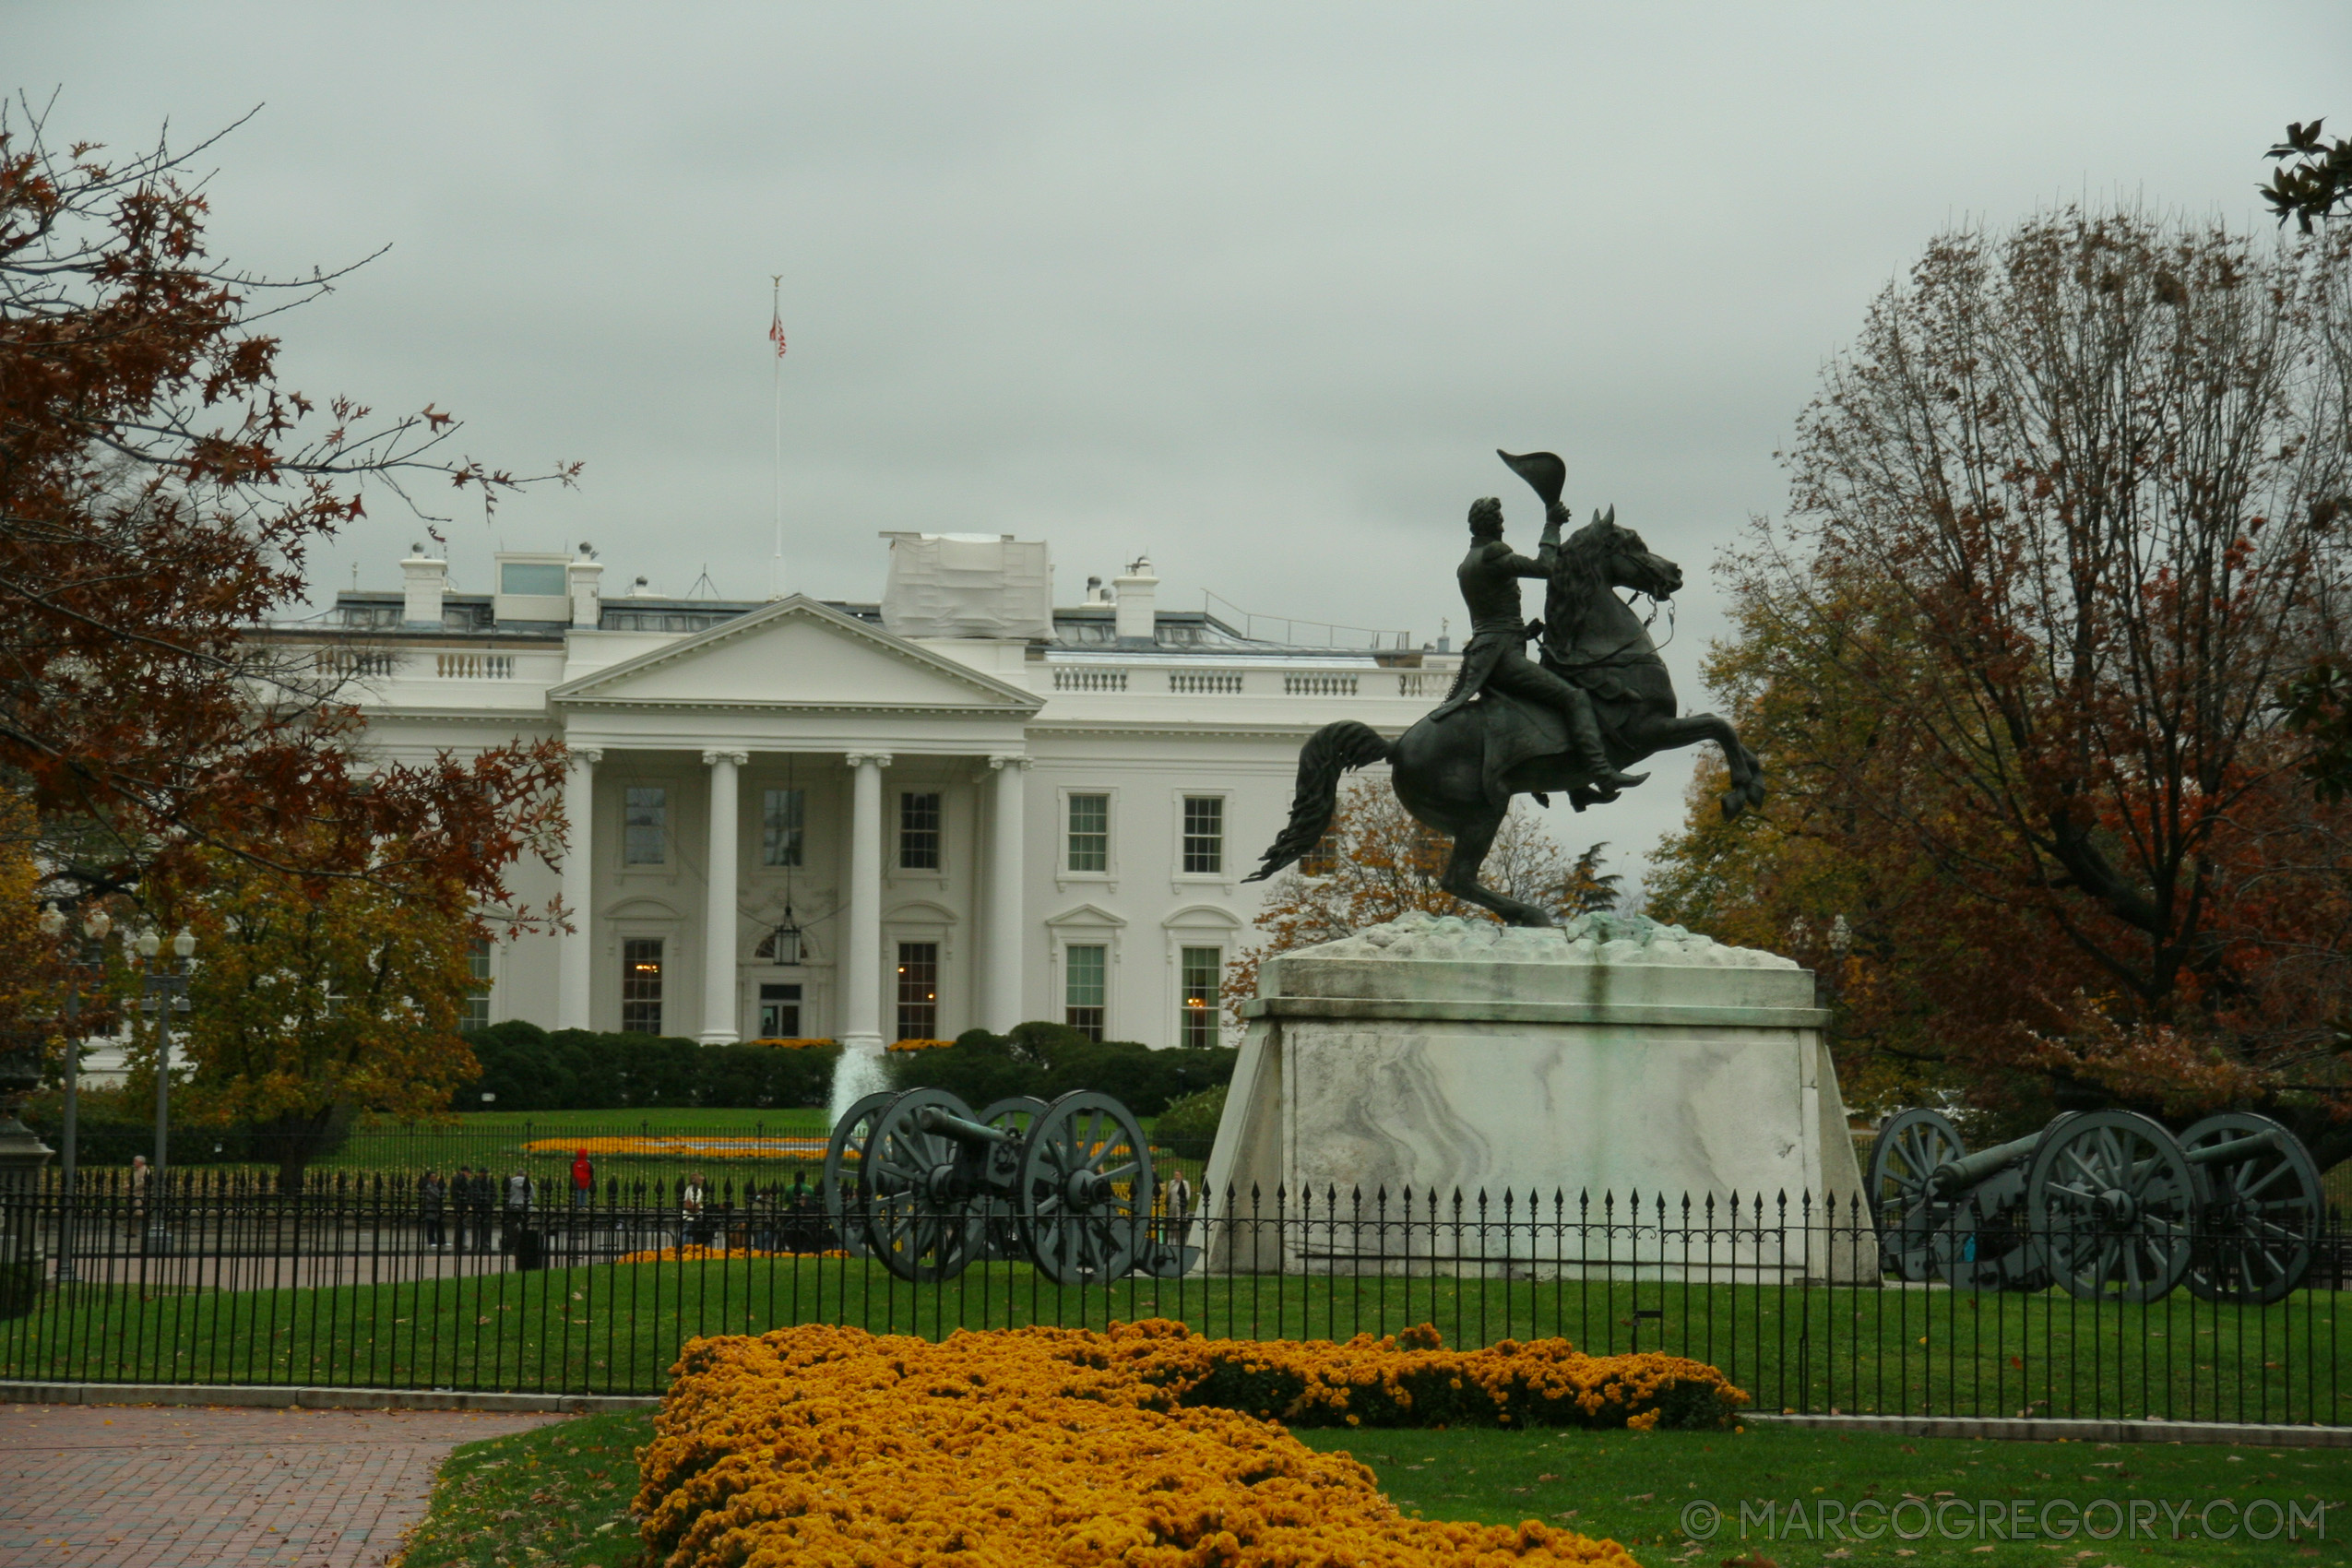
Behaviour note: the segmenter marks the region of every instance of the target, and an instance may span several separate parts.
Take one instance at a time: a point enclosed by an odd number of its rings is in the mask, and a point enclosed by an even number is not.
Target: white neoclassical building
[[[1456,659],[1397,635],[1357,636],[1347,648],[1252,636],[1256,620],[1159,608],[1148,562],[1056,609],[1044,544],[1004,536],[896,535],[879,603],[606,596],[594,555],[499,554],[492,593],[451,592],[446,564],[420,550],[404,562],[401,591],[344,593],[319,617],[267,630],[348,678],[377,754],[408,761],[550,735],[566,743],[572,845],[556,881],[534,862],[521,869],[517,896],[538,906],[560,894],[574,929],[493,944],[478,956],[477,1020],[694,1036],[706,1042],[815,1035],[871,1045],[1044,1017],[1161,1047],[1218,1038],[1220,975],[1260,906],[1263,886],[1241,882],[1287,816],[1299,744],[1321,724],[1353,717],[1395,733],[1443,697]]]

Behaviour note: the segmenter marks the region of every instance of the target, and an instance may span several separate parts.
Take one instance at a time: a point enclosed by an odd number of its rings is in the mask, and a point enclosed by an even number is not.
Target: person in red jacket
[[[576,1150],[571,1172],[572,1195],[574,1207],[585,1207],[588,1206],[593,1189],[594,1176],[593,1167],[586,1148]]]

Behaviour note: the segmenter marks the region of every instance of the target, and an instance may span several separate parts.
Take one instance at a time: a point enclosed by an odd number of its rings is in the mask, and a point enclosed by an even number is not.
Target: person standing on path
[[[589,1206],[594,1185],[594,1170],[588,1151],[583,1147],[576,1150],[571,1171],[572,1200],[574,1208],[584,1208]]]
[[[525,1171],[518,1169],[511,1173],[505,1185],[505,1207],[502,1245],[508,1252],[515,1251],[521,1236],[527,1229],[535,1196],[534,1184]]]
[[[130,1228],[134,1241],[144,1232],[144,1220],[150,1178],[150,1170],[145,1155],[134,1155],[132,1162],[130,1183]]]
[[[1191,1222],[1190,1214],[1194,1198],[1194,1188],[1180,1168],[1163,1189],[1166,1213],[1165,1223],[1167,1235],[1171,1245],[1181,1247],[1186,1243]]]
[[[457,1168],[450,1181],[445,1197],[446,1206],[453,1218],[454,1229],[451,1251],[460,1254],[466,1252],[469,1233],[469,1218],[468,1210],[470,1194],[471,1173],[469,1166],[462,1164]]]
[[[495,1179],[485,1166],[475,1170],[469,1194],[469,1206],[474,1228],[474,1249],[477,1253],[487,1254],[492,1249],[492,1213],[495,1197]]]
[[[443,1218],[446,1194],[445,1185],[435,1170],[428,1167],[420,1179],[418,1189],[418,1207],[426,1250],[438,1251],[443,1250],[444,1237]]]
[[[704,1178],[699,1171],[689,1176],[681,1194],[682,1220],[680,1244],[682,1248],[703,1239],[702,1219],[706,1199]]]

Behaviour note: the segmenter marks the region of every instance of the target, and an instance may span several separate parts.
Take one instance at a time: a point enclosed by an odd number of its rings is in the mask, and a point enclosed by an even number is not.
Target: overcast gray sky
[[[52,137],[144,144],[166,118],[184,139],[265,105],[212,159],[218,247],[235,263],[285,274],[393,248],[329,299],[285,321],[287,380],[309,391],[461,413],[466,451],[517,469],[584,459],[581,488],[531,495],[448,527],[460,586],[485,588],[492,550],[598,544],[614,579],[683,593],[705,564],[728,597],[766,592],[773,510],[769,278],[783,274],[783,495],[790,587],[828,598],[879,595],[885,529],[1004,530],[1051,540],[1062,599],[1147,549],[1179,607],[1211,589],[1246,608],[1436,635],[1471,498],[1501,493],[1516,536],[1540,517],[1493,447],[1560,451],[1578,512],[1608,503],[1688,572],[1670,661],[1688,706],[1705,706],[1694,662],[1722,620],[1708,565],[1747,516],[1783,505],[1776,447],[1871,297],[1946,222],[2117,197],[2265,229],[2252,188],[2286,121],[2352,113],[2352,9],[2339,4],[1843,6],[891,5],[829,6],[10,6],[8,71],[37,101],[58,89]],[[1622,870],[1680,820],[1687,765],[1665,759],[1651,785],[1559,831],[1614,842]],[[397,586],[396,560],[421,528],[388,503],[315,559],[317,586]]]

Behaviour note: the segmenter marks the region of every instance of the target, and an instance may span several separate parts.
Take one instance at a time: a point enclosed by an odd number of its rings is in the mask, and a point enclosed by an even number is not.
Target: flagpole
[[[781,499],[781,427],[780,376],[783,353],[780,316],[780,275],[772,275],[772,337],[777,343],[777,351],[772,357],[772,397],[774,425],[773,478],[774,523],[774,554],[772,563],[770,600],[783,598],[783,517]]]

